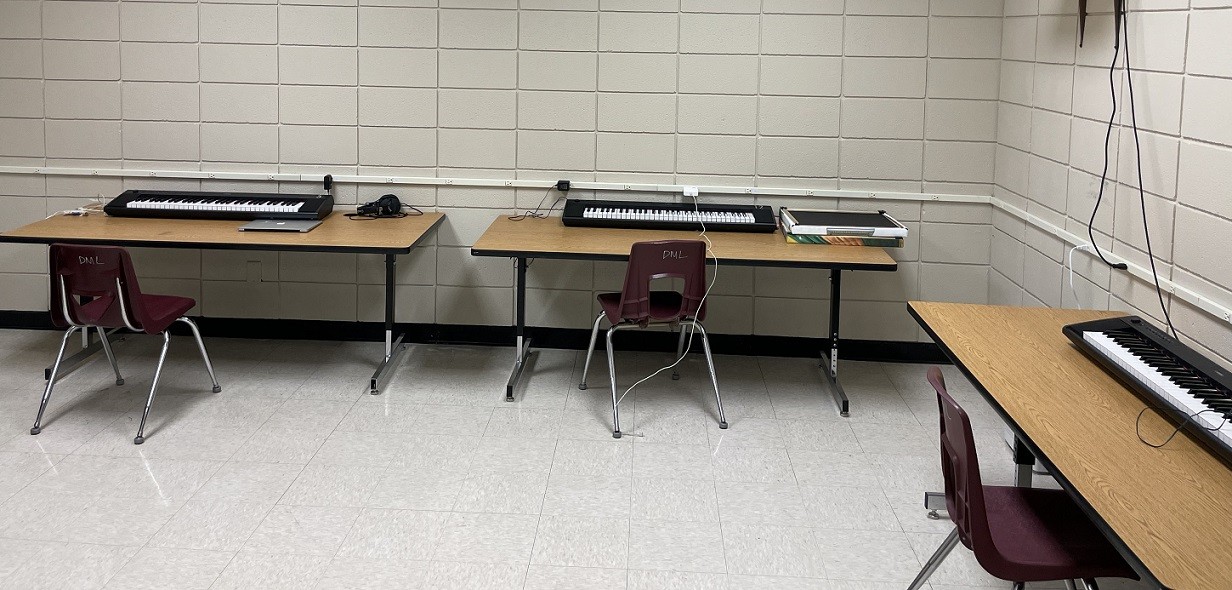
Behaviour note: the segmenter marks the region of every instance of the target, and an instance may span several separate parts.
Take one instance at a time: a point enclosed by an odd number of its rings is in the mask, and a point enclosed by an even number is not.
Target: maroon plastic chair
[[[1094,577],[1139,578],[1136,574],[1065,492],[1061,490],[982,485],[969,416],[948,393],[940,369],[932,366],[926,375],[937,394],[940,411],[941,451],[947,510],[956,527],[929,560],[909,588],[913,590],[920,588],[959,542],[971,549],[980,565],[993,576],[1013,582],[1017,590],[1026,582],[1063,580],[1069,588],[1074,588],[1074,580],[1081,580],[1091,590],[1097,589]]]
[[[69,337],[78,330],[89,331],[92,327],[98,331],[102,347],[115,373],[117,386],[124,383],[106,334],[107,329],[125,329],[163,337],[163,345],[134,444],[144,443],[144,430],[170,343],[169,326],[177,321],[186,323],[193,333],[216,393],[221,391],[199,331],[194,322],[183,315],[197,303],[191,298],[141,293],[128,251],[118,247],[54,244],[49,249],[51,315],[54,325],[66,329],[48,381],[31,434],[40,434],[43,416],[54,388]]]
[[[607,332],[606,344],[612,397],[613,419],[613,436],[620,439],[619,401],[614,362],[613,335],[620,330],[667,324],[674,330],[680,328],[676,362],[683,358],[687,326],[690,338],[694,332],[700,332],[718,407],[720,429],[727,427],[707,334],[701,322],[705,318],[704,298],[707,290],[705,264],[707,253],[705,242],[695,240],[668,240],[635,243],[631,248],[623,289],[621,293],[604,293],[597,296],[602,310],[595,319],[579,390],[587,390],[586,379],[601,321],[606,318],[611,325]],[[651,291],[651,281],[665,278],[683,279],[682,291]],[[673,369],[673,380],[680,376]]]

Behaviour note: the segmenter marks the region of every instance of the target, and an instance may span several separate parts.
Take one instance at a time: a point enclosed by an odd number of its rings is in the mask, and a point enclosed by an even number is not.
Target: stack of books
[[[782,207],[779,216],[784,236],[789,243],[806,244],[847,245],[888,247],[901,247],[908,232],[907,228],[883,211],[873,212],[791,209]]]

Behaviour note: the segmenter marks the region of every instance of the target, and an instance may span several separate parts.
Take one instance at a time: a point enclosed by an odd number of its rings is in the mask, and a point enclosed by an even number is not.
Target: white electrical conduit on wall
[[[982,195],[968,195],[861,191],[796,188],[718,186],[697,186],[699,193],[765,196],[821,197],[858,199],[966,203],[988,203],[1056,237],[1071,246],[1087,244],[1087,240],[1002,200]],[[0,166],[0,174],[23,175],[182,179],[321,183],[325,174],[234,172],[74,168],[17,166]],[[522,188],[550,189],[556,186],[556,180],[519,180],[359,175],[335,175],[332,181],[345,184]],[[1202,296],[1191,289],[1161,278],[1160,285],[1163,290],[1226,323],[1232,323],[1232,309]],[[595,182],[571,182],[571,188],[580,190],[648,192],[682,194],[685,185]],[[1109,261],[1126,263],[1130,274],[1143,281],[1152,282],[1150,270],[1106,252]]]
[[[1170,280],[1161,277],[1158,282],[1162,290],[1197,307],[1203,311],[1226,323],[1232,323],[1232,309],[1228,308]],[[1007,203],[1000,199],[990,198],[993,207],[1004,211],[1058,238],[1070,246],[1079,246],[1089,244],[1088,238],[1078,236],[1039,217]],[[1128,273],[1153,286],[1153,276],[1150,270],[1104,250],[1105,257],[1112,263],[1121,262],[1126,264]]]
[[[321,183],[325,174],[228,172],[154,170],[0,166],[0,174],[30,175],[215,180]],[[989,196],[831,190],[825,189],[721,186],[698,186],[700,193],[818,197],[853,198],[945,202],[990,203]],[[416,177],[332,174],[333,182],[345,184],[524,188],[554,188],[557,180],[517,180],[468,178]],[[673,185],[571,181],[571,189],[613,191],[682,193],[685,185]]]

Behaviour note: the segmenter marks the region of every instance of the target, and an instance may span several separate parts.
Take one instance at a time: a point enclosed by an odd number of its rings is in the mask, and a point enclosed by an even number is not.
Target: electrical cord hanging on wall
[[[1067,260],[1068,272],[1068,280],[1071,293],[1074,299],[1075,304],[1078,309],[1083,309],[1074,281],[1074,265],[1073,261],[1074,253],[1079,250],[1086,250],[1089,246],[1086,244],[1081,244],[1071,248],[1068,252]]]
[[[556,185],[549,187],[534,210],[525,210],[523,213],[511,215],[507,218],[513,221],[521,221],[528,218],[535,219],[543,219],[549,217],[556,207],[561,201],[567,199],[563,195],[559,197],[554,201],[546,212],[541,211],[543,205],[553,189],[560,190],[562,193],[567,191],[569,186],[568,181],[560,181]],[[527,268],[531,266],[531,262],[528,258],[525,263]]]
[[[1139,130],[1136,120],[1136,115],[1129,46],[1129,16],[1127,11],[1121,21],[1126,45],[1125,50],[1125,69],[1132,129],[1134,141],[1138,190],[1146,248],[1158,301],[1166,323],[1174,338],[1178,338],[1176,330],[1172,323],[1168,309],[1164,299],[1154,256],[1148,222],[1145,193],[1143,185],[1141,150],[1140,145]]]
[[[1110,267],[1122,270],[1128,269],[1126,263],[1113,263],[1107,259],[1095,240],[1093,226],[1104,196],[1110,162],[1109,154],[1110,142],[1118,110],[1116,80],[1115,75],[1117,62],[1120,52],[1120,28],[1118,23],[1114,40],[1114,53],[1109,66],[1109,84],[1111,96],[1112,107],[1107,126],[1103,155],[1103,168],[1098,189],[1097,198],[1088,223],[1088,234],[1091,245],[1094,251],[1103,262]],[[1118,15],[1121,8],[1121,0],[1116,0]]]
[[[509,220],[518,221],[529,218],[536,219],[541,219],[549,217],[560,202],[566,198],[563,196],[559,197],[554,201],[546,212],[542,212],[542,207],[548,197],[557,186],[552,186],[547,190],[534,210],[527,210],[522,213],[509,216]]]

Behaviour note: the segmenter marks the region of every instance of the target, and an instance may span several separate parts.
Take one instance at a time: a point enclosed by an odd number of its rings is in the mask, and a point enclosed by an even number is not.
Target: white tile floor
[[[509,348],[414,346],[388,391],[375,397],[365,391],[379,344],[209,339],[208,343],[224,392],[213,395],[191,340],[176,337],[143,446],[131,444],[157,354],[154,338],[132,336],[116,347],[127,385],[117,387],[102,357],[59,384],[40,436],[28,435],[58,335],[50,332],[0,330],[0,588],[316,588],[480,589],[621,588],[886,590],[904,588],[949,530],[949,523],[929,520],[921,505],[924,491],[941,491],[936,429],[936,402],[919,365],[844,363],[840,371],[854,407],[850,419],[837,417],[812,360],[721,356],[717,361],[730,430],[718,430],[704,362],[698,354],[684,363],[679,382],[664,374],[631,392],[622,403],[623,440],[612,439],[605,357],[597,352],[587,392],[576,389],[585,355],[573,351],[540,350],[514,403],[502,398],[512,354]],[[946,368],[951,390],[970,413],[977,431],[986,483],[1008,483],[1013,471],[997,417],[956,371]],[[932,578],[933,590],[1009,587],[984,573],[961,547]],[[618,352],[618,379],[625,387],[669,360],[663,355]]]

